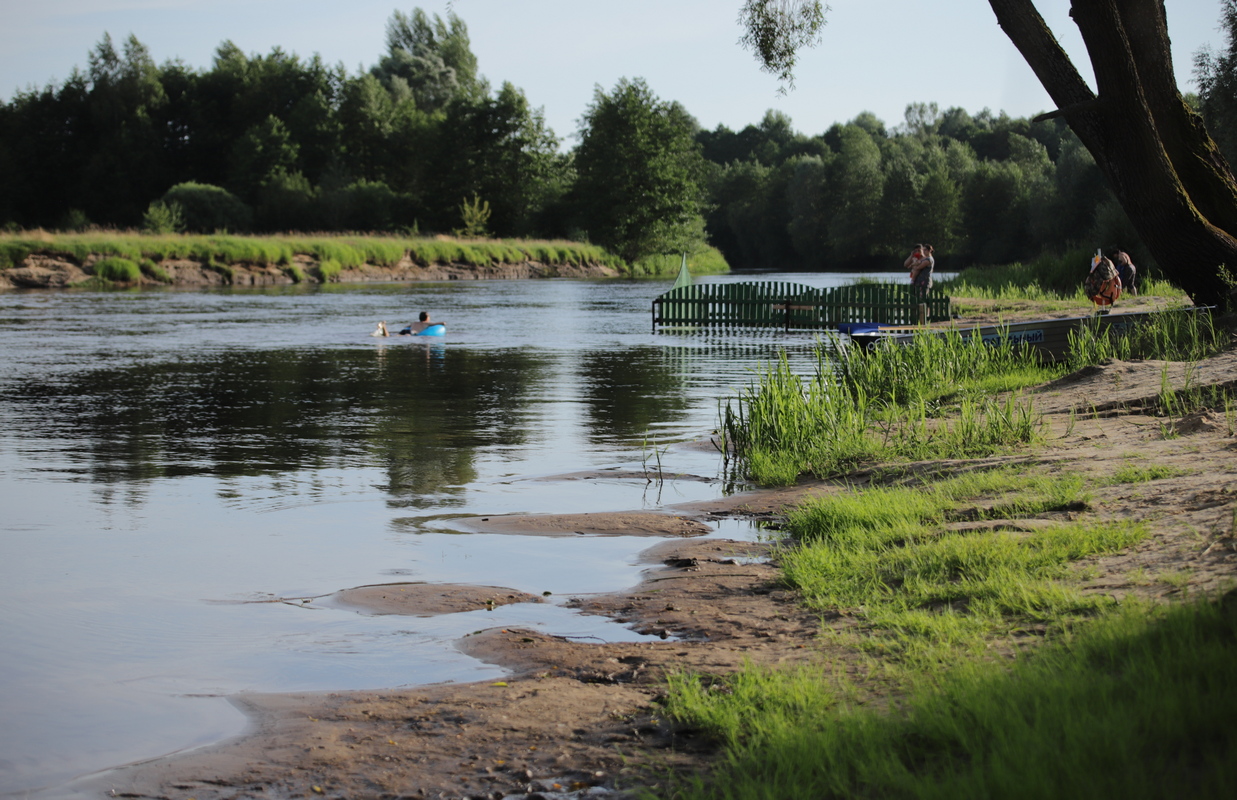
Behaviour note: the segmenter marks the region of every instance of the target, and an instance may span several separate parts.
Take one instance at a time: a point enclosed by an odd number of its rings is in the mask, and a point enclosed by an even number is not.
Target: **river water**
[[[651,301],[667,282],[540,280],[202,290],[0,292],[0,774],[0,794],[57,796],[75,776],[212,742],[243,731],[246,721],[226,698],[240,693],[374,688],[495,678],[501,671],[460,655],[452,643],[469,632],[494,626],[529,625],[553,634],[636,640],[638,635],[612,622],[576,615],[561,604],[570,594],[624,589],[639,580],[638,553],[657,541],[632,537],[559,538],[465,533],[456,521],[473,515],[654,509],[743,489],[727,483],[719,454],[675,445],[705,437],[717,426],[718,407],[783,350],[806,372],[816,336],[775,332],[652,334]],[[429,618],[368,615],[320,599],[345,587],[401,581],[462,582],[550,594],[552,602]],[[425,309],[449,325],[446,338],[372,338],[378,319],[397,330]],[[788,280],[820,287],[848,283],[855,275],[765,275],[760,280]],[[651,471],[659,461],[663,472],[698,478],[650,482],[630,473]],[[734,522],[714,535],[754,536],[758,533]],[[614,475],[588,481],[569,476],[587,469]]]

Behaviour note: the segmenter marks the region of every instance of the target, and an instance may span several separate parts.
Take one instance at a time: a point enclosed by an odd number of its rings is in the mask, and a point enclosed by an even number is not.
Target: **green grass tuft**
[[[138,264],[126,258],[112,257],[101,260],[94,265],[94,275],[102,280],[116,282],[137,282],[141,280],[142,272]]]

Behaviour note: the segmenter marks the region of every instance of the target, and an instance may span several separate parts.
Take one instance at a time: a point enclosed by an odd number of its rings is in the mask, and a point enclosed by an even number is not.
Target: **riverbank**
[[[603,264],[548,264],[530,261],[478,265],[454,262],[420,265],[407,256],[390,265],[366,263],[347,269],[323,269],[323,263],[307,255],[295,255],[288,265],[237,262],[224,265],[193,258],[170,258],[150,262],[152,267],[131,281],[109,281],[109,285],[202,287],[215,286],[270,286],[335,282],[339,283],[530,279],[535,278],[613,278],[622,275],[617,268]],[[93,254],[79,264],[63,255],[39,253],[26,256],[18,266],[0,271],[0,288],[22,289],[100,288],[94,266],[105,259]]]
[[[407,237],[371,235],[157,235],[117,231],[62,233],[31,231],[0,235],[0,289],[46,289],[148,286],[261,286],[335,282],[442,281],[488,279],[654,277],[674,276],[680,268],[679,256],[650,256],[630,265],[596,245],[566,241],[463,239],[445,236]],[[716,248],[706,248],[688,257],[693,274],[726,273],[730,268]]]
[[[1142,361],[1104,363],[1039,387],[1031,392],[1046,424],[1046,445],[1006,456],[871,466],[833,481],[816,481],[670,508],[673,515],[577,515],[545,519],[549,531],[598,536],[625,527],[681,537],[646,551],[650,570],[641,586],[610,596],[580,596],[571,602],[584,613],[608,615],[654,637],[642,642],[601,644],[512,629],[481,631],[459,643],[466,652],[512,671],[498,682],[320,695],[243,696],[236,701],[255,719],[251,735],[213,747],[120,770],[91,781],[88,792],[204,800],[236,796],[419,797],[499,797],[536,792],[601,796],[616,789],[664,784],[668,773],[707,775],[717,752],[713,744],[667,723],[661,704],[668,674],[684,670],[717,675],[731,674],[747,665],[827,664],[872,692],[873,656],[820,632],[861,633],[867,624],[861,612],[809,612],[795,594],[782,588],[769,545],[692,538],[703,524],[734,516],[777,523],[805,498],[890,483],[907,486],[1001,466],[1083,476],[1090,498],[1084,505],[993,522],[980,515],[962,515],[949,530],[987,529],[1008,537],[1060,523],[1127,521],[1146,525],[1150,535],[1120,552],[1086,558],[1069,571],[1068,584],[1082,593],[1166,603],[1217,595],[1237,585],[1237,531],[1233,527],[1237,413],[1230,399],[1237,390],[1237,352],[1231,350],[1197,364]],[[471,589],[471,608],[516,599],[500,588]],[[1032,647],[1037,638],[1020,636],[1017,647]],[[509,520],[476,521],[501,529]],[[525,517],[520,525],[536,527],[537,517]],[[1143,478],[1112,480],[1123,471]],[[405,610],[425,612],[417,600]]]

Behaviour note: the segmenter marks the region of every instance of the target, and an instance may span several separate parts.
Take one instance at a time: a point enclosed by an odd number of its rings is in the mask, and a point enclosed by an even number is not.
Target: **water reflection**
[[[441,630],[327,608],[310,612],[276,603],[229,602],[262,596],[309,597],[392,578],[501,585],[555,597],[631,586],[642,568],[636,555],[653,541],[630,537],[553,539],[464,533],[456,518],[476,515],[634,510],[715,497],[723,491],[718,453],[683,447],[664,453],[666,475],[700,475],[701,480],[643,480],[641,446],[647,435],[660,447],[706,435],[717,421],[717,400],[751,378],[751,369],[787,351],[803,367],[812,338],[775,333],[651,335],[648,300],[664,288],[650,283],[564,281],[212,291],[0,293],[0,638],[0,701],[7,723],[0,736],[0,787],[27,787],[235,732],[238,722],[199,696],[251,691],[369,688],[492,674],[453,650],[454,637],[509,618],[439,622]],[[407,317],[424,307],[451,321],[445,342],[370,338],[374,320]],[[521,622],[556,632],[604,624],[546,603]],[[554,320],[552,327],[511,325],[529,318]]]

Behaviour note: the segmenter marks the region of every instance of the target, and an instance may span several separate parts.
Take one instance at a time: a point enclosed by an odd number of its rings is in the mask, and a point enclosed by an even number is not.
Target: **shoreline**
[[[577,597],[569,604],[583,613],[608,616],[656,639],[631,643],[594,644],[521,629],[491,629],[460,640],[462,651],[511,672],[505,680],[374,691],[237,696],[233,702],[251,714],[250,730],[239,738],[115,769],[80,782],[83,792],[201,800],[241,796],[316,796],[357,798],[518,797],[538,792],[605,798],[627,788],[661,785],[670,769],[682,776],[706,774],[714,747],[668,725],[657,713],[667,674],[677,670],[726,675],[749,663],[771,665],[826,661],[855,677],[862,673],[863,655],[817,636],[825,629],[862,630],[862,618],[844,613],[821,616],[804,611],[793,593],[779,588],[768,545],[686,537],[661,542],[641,555],[655,565],[637,586],[613,594]],[[1130,550],[1087,562],[1084,591],[1163,602],[1222,591],[1237,579],[1237,532],[1231,530],[1237,419],[1213,409],[1167,418],[1157,404],[1166,387],[1237,391],[1237,351],[1230,350],[1196,365],[1154,361],[1106,362],[1028,391],[1050,423],[1050,443],[1036,451],[983,458],[902,465],[895,479],[875,465],[831,481],[804,480],[793,486],[665,507],[660,517],[704,523],[738,516],[776,523],[787,508],[809,496],[861,485],[1019,464],[1049,471],[1076,470],[1093,479],[1095,500],[1088,508],[1067,512],[1069,519],[1132,519],[1154,525],[1154,536]],[[639,522],[600,515],[545,515],[546,528],[602,535]],[[1179,474],[1156,482],[1153,491],[1104,481],[1113,470],[1130,463],[1171,465]],[[529,515],[519,522],[536,528],[539,517]]]
[[[19,265],[0,270],[0,290],[98,288],[103,285],[119,287],[154,287],[289,286],[297,284],[388,282],[443,282],[461,280],[509,280],[555,278],[613,278],[622,276],[619,270],[602,264],[549,264],[532,261],[478,265],[451,263],[420,265],[407,255],[393,266],[383,266],[369,263],[340,271],[329,277],[324,276],[321,263],[306,255],[296,255],[287,269],[275,264],[239,262],[220,267],[199,259],[173,258],[154,262],[155,267],[169,277],[165,282],[144,274],[139,282],[104,282],[94,276],[93,265],[103,259],[100,255],[91,256],[79,263],[67,257],[38,253],[27,256]]]

